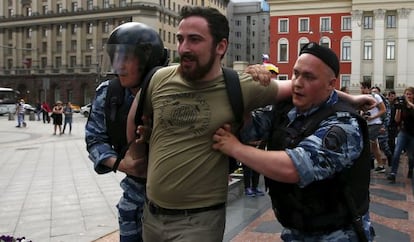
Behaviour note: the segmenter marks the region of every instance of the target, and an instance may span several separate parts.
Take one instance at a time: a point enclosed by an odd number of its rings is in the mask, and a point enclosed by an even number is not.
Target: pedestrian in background
[[[37,117],[37,121],[40,121],[40,116],[42,112],[41,104],[42,103],[38,102],[37,101],[35,109],[35,113]]]
[[[302,48],[293,69],[292,82],[292,100],[293,106],[288,113],[276,112],[268,130],[270,134],[266,151],[242,144],[231,132],[228,124],[217,130],[213,138],[213,148],[233,157],[271,179],[269,191],[276,217],[284,227],[280,238],[285,242],[303,241],[372,241],[371,230],[371,223],[369,219],[369,194],[370,166],[367,160],[369,156],[369,141],[367,124],[358,114],[352,106],[339,99],[335,86],[339,73],[339,61],[335,53],[330,49],[312,42]],[[250,139],[257,139],[267,134],[260,134]]]
[[[371,149],[371,151],[377,163],[376,168],[373,161],[371,165],[375,172],[384,173],[386,170],[385,166],[386,166],[388,162],[386,158],[384,159],[382,158],[382,154],[381,150],[379,146],[378,136],[380,135],[380,131],[384,128],[383,123],[381,119],[381,116],[386,113],[386,108],[384,103],[382,99],[379,95],[375,93],[371,93],[371,82],[365,81],[360,83],[360,89],[362,94],[371,94],[377,101],[376,106],[372,108],[367,111],[362,111],[361,115],[367,120],[369,130]]]
[[[53,135],[56,135],[57,130],[59,131],[59,135],[63,134],[62,133],[62,129],[63,113],[63,105],[62,101],[57,101],[52,110],[52,115],[54,128],[54,132]]]
[[[398,126],[395,120],[396,108],[397,105],[398,107],[398,103],[399,99],[398,99],[394,90],[388,91],[387,98],[390,104],[391,110],[391,116],[390,123],[388,127],[388,144],[392,154],[394,153],[395,148],[396,138],[398,131]],[[387,162],[389,162],[389,166],[391,166],[392,159]]]
[[[392,116],[391,117],[392,111],[391,106],[387,98],[381,93],[381,89],[376,86],[371,88],[371,92],[374,93],[378,94],[382,99],[385,106],[386,112],[382,115],[381,116],[382,126],[379,132],[378,138],[378,142],[380,149],[385,157],[387,161],[383,161],[389,166],[391,166],[391,162],[393,153],[390,148],[389,145],[389,137],[388,128],[391,124]]]
[[[27,125],[25,121],[25,106],[24,108],[25,103],[24,99],[20,99],[17,103],[16,105],[16,109],[17,123],[16,127],[26,127]]]
[[[395,121],[399,124],[400,129],[397,136],[396,144],[392,160],[392,168],[390,173],[387,177],[391,183],[395,183],[399,165],[400,161],[400,157],[403,150],[406,152],[408,159],[408,171],[407,178],[413,178],[414,158],[414,87],[407,87],[404,92],[404,96],[400,100],[396,107]]]
[[[65,132],[66,126],[67,124],[69,127],[69,134],[71,134],[72,128],[73,114],[73,110],[71,104],[71,102],[67,102],[63,110],[64,116],[64,124],[62,134],[66,133]]]
[[[50,118],[49,114],[51,111],[51,109],[49,105],[46,101],[44,101],[41,106],[42,110],[42,117],[43,123],[50,123]]]

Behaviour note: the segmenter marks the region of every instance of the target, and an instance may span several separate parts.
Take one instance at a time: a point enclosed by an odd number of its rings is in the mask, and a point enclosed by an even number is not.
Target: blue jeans
[[[17,122],[18,120],[17,126],[19,127],[24,125],[25,123],[24,117],[24,113],[18,113]]]
[[[396,174],[397,174],[401,153],[404,148],[406,152],[408,157],[409,165],[409,170],[413,170],[414,164],[414,136],[409,135],[409,134],[404,131],[400,131],[397,136],[397,139],[395,149],[393,155],[392,162],[392,166],[391,173]]]

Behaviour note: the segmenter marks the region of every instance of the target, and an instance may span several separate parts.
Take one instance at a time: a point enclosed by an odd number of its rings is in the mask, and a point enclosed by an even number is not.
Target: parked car
[[[25,104],[27,103],[23,104],[25,111],[26,114],[35,113],[36,109],[36,108],[29,104]]]
[[[86,105],[81,107],[80,110],[80,115],[81,113],[84,117],[88,117],[90,112],[91,107],[91,103],[90,103]]]
[[[71,104],[72,109],[74,113],[80,113],[80,109],[81,109],[79,105],[73,104]]]

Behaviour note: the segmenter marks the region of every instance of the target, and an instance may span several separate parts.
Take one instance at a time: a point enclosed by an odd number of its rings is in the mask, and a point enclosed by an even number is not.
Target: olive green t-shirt
[[[212,137],[215,131],[224,124],[236,122],[228,97],[223,76],[220,76],[214,80],[201,82],[188,82],[182,79],[177,71],[177,65],[159,70],[153,77],[148,88],[144,113],[153,113],[153,128],[150,143],[147,188],[147,198],[162,207],[179,209],[205,207],[226,202],[228,186],[228,157],[219,152],[212,149],[213,142]],[[241,73],[240,77],[245,109],[248,111],[271,103],[275,100],[278,86],[274,83],[266,87],[255,81],[248,75]]]

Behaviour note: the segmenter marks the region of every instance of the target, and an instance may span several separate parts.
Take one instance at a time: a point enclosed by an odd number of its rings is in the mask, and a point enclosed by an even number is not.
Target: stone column
[[[408,75],[407,77],[408,69],[409,56],[408,47],[408,17],[411,10],[403,8],[397,10],[398,15],[397,20],[398,20],[397,27],[398,32],[397,43],[397,74],[394,86],[395,92],[402,93],[408,84]],[[413,76],[410,78],[414,78]]]
[[[386,11],[382,9],[375,9],[374,12],[374,36],[375,34],[373,46],[374,50],[373,57],[374,64],[373,69],[373,73],[372,86],[378,86],[383,90],[385,86],[384,75],[384,62],[385,58],[384,54],[385,44],[384,46],[385,40],[385,34],[384,18]]]
[[[353,93],[359,93],[360,84],[361,78],[361,50],[362,42],[361,38],[362,34],[362,17],[363,11],[359,10],[352,10],[352,31],[351,54],[351,69],[350,92]]]

